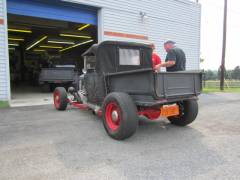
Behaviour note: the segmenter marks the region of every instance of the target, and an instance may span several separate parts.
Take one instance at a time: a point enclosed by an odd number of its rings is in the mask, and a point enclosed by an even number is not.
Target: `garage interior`
[[[42,93],[39,84],[38,79],[42,68],[52,68],[61,65],[74,65],[76,71],[80,74],[82,73],[83,61],[81,54],[87,50],[92,44],[97,43],[97,25],[85,23],[60,20],[14,14],[8,13],[8,33],[9,55],[10,74],[11,84],[11,96],[12,102],[19,100],[28,102],[27,101],[31,99],[38,99],[42,101],[46,100],[51,97],[51,93]]]

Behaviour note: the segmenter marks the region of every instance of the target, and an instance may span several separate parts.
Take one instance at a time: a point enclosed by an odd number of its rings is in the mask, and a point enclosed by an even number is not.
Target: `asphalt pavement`
[[[107,179],[112,180],[133,180],[143,179],[156,180],[161,179],[168,180],[181,179],[185,180],[192,179],[206,180],[213,179],[240,179],[240,94],[221,93],[200,95],[199,105],[199,115],[195,122],[189,126],[181,128],[171,125],[166,119],[162,119],[157,122],[146,122],[145,119],[141,119],[141,123],[135,135],[129,139],[122,141],[117,141],[109,138],[104,129],[101,120],[90,112],[71,108],[63,112],[56,111],[52,105],[39,106],[4,109],[0,109],[0,180],[7,180],[9,179],[26,180],[30,179],[35,180],[58,180],[62,179],[71,180],[103,180]]]

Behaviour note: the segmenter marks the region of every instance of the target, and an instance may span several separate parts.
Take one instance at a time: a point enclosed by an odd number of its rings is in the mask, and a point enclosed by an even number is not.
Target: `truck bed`
[[[155,73],[155,89],[156,95],[160,98],[172,98],[181,96],[198,95],[201,93],[202,88],[201,84],[202,80],[201,72],[197,71],[182,71],[180,72],[165,72]]]
[[[110,92],[124,92],[130,94],[136,103],[140,105],[145,105],[147,106],[157,104],[163,104],[169,102],[175,102],[188,99],[195,98],[201,93],[202,87],[202,73],[199,71],[189,71],[169,72],[165,72],[155,73],[150,69],[143,70],[139,70],[124,72],[116,73],[112,73],[107,75],[108,88],[109,88]]]

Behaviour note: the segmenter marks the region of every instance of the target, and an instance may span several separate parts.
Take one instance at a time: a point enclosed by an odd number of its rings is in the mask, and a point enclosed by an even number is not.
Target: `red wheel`
[[[106,111],[105,116],[108,127],[113,131],[115,131],[119,128],[121,119],[120,114],[120,110],[117,104],[113,102],[110,102],[106,107]]]
[[[54,91],[53,95],[54,101],[54,105],[57,110],[65,110],[67,106],[68,102],[67,93],[65,89],[66,88],[61,87],[57,87]]]
[[[57,110],[58,108],[59,110],[60,104],[60,95],[59,91],[56,90],[56,92],[55,90],[53,96],[54,94],[54,104]]]
[[[136,131],[138,123],[138,119],[137,110],[136,106],[129,95],[124,93],[120,93],[114,92],[115,93],[110,93],[104,100],[102,109],[103,111],[103,124],[109,136],[113,138],[118,140],[122,140],[127,138],[133,135]]]

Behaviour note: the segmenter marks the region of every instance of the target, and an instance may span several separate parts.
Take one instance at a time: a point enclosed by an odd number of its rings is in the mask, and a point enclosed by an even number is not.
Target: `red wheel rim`
[[[55,91],[54,94],[54,104],[57,109],[60,107],[60,95],[59,91]]]
[[[111,103],[107,104],[106,108],[105,115],[106,122],[109,128],[113,131],[119,130],[117,129],[119,128],[121,119],[120,114],[120,110],[117,104],[113,102],[109,102]]]

